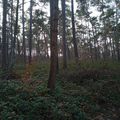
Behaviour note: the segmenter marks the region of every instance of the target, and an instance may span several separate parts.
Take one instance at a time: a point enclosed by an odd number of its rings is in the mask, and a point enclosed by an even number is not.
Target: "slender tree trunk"
[[[57,41],[58,25],[58,0],[50,0],[50,39],[51,39],[50,43],[51,47],[50,45],[51,55],[51,57],[50,70],[48,82],[48,87],[50,90],[54,90],[55,88],[56,75],[57,63]]]
[[[11,70],[12,68],[13,67],[15,63],[15,58],[16,60],[15,56],[16,46],[17,37],[18,29],[18,14],[19,4],[19,0],[17,0],[16,14],[16,17],[14,29],[14,38],[12,42],[11,49],[11,56],[9,57],[11,57],[10,61],[11,59],[10,68]]]
[[[3,25],[2,30],[2,69],[5,73],[7,69],[7,38],[6,29],[7,25],[6,27],[7,21],[7,3],[8,1],[7,0],[3,0],[3,20],[2,27]]]
[[[11,51],[10,52],[12,51],[13,39],[13,20],[14,22],[13,13],[13,0],[11,0],[11,14],[10,12],[11,16],[10,20],[11,18],[10,31],[10,47]],[[11,55],[10,53],[9,60],[9,64],[11,64]]]
[[[117,60],[120,61],[120,51],[119,46],[120,48],[119,42],[119,38],[118,33],[119,35],[118,30],[118,14],[117,5],[117,1],[115,0],[116,4],[116,11],[115,15],[116,13],[115,17],[116,21],[115,19],[116,23],[115,32],[115,36],[116,50],[117,56]]]
[[[20,52],[21,54],[20,46],[20,42],[17,36],[17,56],[19,60],[20,56]]]
[[[68,57],[69,61],[71,59],[71,55],[69,47],[69,45],[67,45],[67,49]]]
[[[75,25],[74,12],[74,5],[73,0],[71,0],[71,4],[72,16],[72,30],[73,38],[74,52],[76,61],[78,61],[79,56],[78,55],[78,50],[76,40],[76,36]]]
[[[67,67],[67,59],[66,50],[67,52],[66,47],[66,18],[65,9],[66,7],[65,0],[60,1],[62,2],[62,22],[63,26],[62,24],[63,28],[62,38],[63,40],[63,68],[66,69]]]
[[[93,60],[93,55],[92,48],[91,37],[90,30],[90,26],[88,22],[88,28],[89,30],[88,35],[89,37],[89,41],[90,53],[91,60]]]
[[[105,20],[103,20],[103,36],[102,34],[103,38],[102,40],[104,41],[104,47],[103,45],[104,49],[103,54],[104,52],[103,57],[105,61],[107,58],[107,51],[108,47],[107,44],[107,40],[105,30]],[[104,9],[103,5],[104,7],[104,0],[100,1],[102,2],[102,14],[105,14]]]
[[[2,46],[2,41],[1,40],[2,40],[0,35],[0,66],[1,68],[1,56],[2,58],[1,54]]]
[[[31,64],[32,56],[32,5],[33,3],[32,2],[34,1],[30,0],[30,25],[29,38],[29,64]]]
[[[7,69],[9,65],[9,52],[8,54],[9,49],[9,45],[10,35],[10,31],[9,30],[5,31],[7,32],[6,35],[6,48],[7,54],[6,52],[7,64]],[[9,19],[8,20],[7,18],[8,22],[10,22]],[[8,23],[8,25],[9,25],[9,24]],[[7,27],[7,29],[8,29],[8,28]]]
[[[97,54],[96,51],[97,53],[96,48],[96,44],[95,33],[93,28],[93,24],[92,27],[93,40],[94,52],[94,57],[96,61],[97,59]]]
[[[24,11],[24,4],[25,4],[24,0],[22,0],[22,23],[23,27],[22,31],[23,37],[23,52],[24,62],[26,65],[26,50],[25,37],[25,24]]]
[[[113,53],[113,50],[112,43],[113,45],[112,40],[111,34],[109,37],[110,41],[110,53],[112,61],[114,58],[113,55],[114,57]]]
[[[46,33],[44,33],[44,37],[46,49],[46,56],[48,60],[49,58],[49,54],[48,51],[49,53],[48,47],[48,43]]]
[[[113,57],[115,61],[116,59],[116,53],[115,42],[113,38],[112,42],[113,52]]]

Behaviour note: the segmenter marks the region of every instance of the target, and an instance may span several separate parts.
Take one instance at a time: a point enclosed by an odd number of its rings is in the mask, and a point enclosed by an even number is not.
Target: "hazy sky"
[[[50,15],[50,9],[49,5],[45,7],[45,5],[43,8],[43,4],[40,3],[36,8],[44,10],[46,12],[47,12],[48,15]],[[100,13],[97,11],[95,7],[91,7],[90,11],[92,11],[92,14],[90,15],[95,16],[99,16]],[[28,12],[28,9],[30,5],[30,1],[29,0],[25,0],[25,11]],[[0,0],[0,22],[1,20],[0,24],[2,21],[2,3],[1,5],[2,1],[3,0]],[[77,5],[76,0],[74,0],[74,13],[76,11],[77,7]],[[59,3],[59,7],[61,8],[61,3]],[[20,0],[20,5],[22,2],[22,0]],[[37,2],[39,0],[35,0],[37,4]],[[16,5],[16,2],[14,2],[14,5]],[[21,15],[21,12],[19,12],[19,15]]]
[[[43,4],[38,4],[40,5],[36,8],[44,9],[44,12],[45,10],[48,14],[49,16],[50,9],[49,11],[49,7],[48,5],[45,9],[43,6]],[[29,8],[30,4],[29,0],[25,0],[25,10],[27,10]],[[92,13],[93,11],[92,15],[95,16],[98,14],[99,14],[95,8],[91,8]],[[0,12],[2,15],[2,3],[1,5],[2,1],[3,0],[0,0]],[[74,8],[76,12],[77,6],[76,0],[74,0]],[[22,1],[23,0],[20,0],[20,5]],[[37,4],[37,2],[39,0],[35,0]],[[61,7],[61,4],[59,4],[60,6],[58,7]],[[15,1],[14,4],[16,4]]]

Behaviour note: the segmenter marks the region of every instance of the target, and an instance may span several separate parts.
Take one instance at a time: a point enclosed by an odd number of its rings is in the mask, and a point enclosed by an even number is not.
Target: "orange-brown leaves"
[[[32,78],[32,74],[34,71],[36,67],[36,63],[32,62],[34,63],[28,64],[27,64],[23,75],[22,76],[22,82],[27,83],[29,83],[30,82]]]
[[[27,64],[23,74],[22,77],[21,81],[22,81],[25,86],[24,89],[25,89],[30,92],[34,91],[36,87],[37,86],[41,84],[42,84],[43,81],[42,80],[38,80],[32,79],[32,75],[36,69],[36,68],[38,64],[35,62],[34,62],[30,64]]]

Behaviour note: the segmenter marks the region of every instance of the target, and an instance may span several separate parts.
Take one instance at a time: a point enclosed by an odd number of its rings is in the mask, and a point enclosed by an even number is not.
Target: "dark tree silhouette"
[[[50,39],[51,39],[50,43],[51,47],[50,45],[51,55],[51,57],[50,70],[48,82],[48,88],[51,88],[49,89],[54,90],[55,88],[56,75],[57,65],[57,40],[58,26],[58,0],[50,0]]]
[[[78,62],[78,56],[79,58],[78,51],[76,40],[76,36],[75,25],[74,12],[74,5],[73,0],[71,0],[71,4],[72,16],[72,28],[73,40],[74,50],[75,58]]]
[[[7,42],[6,29],[7,25],[6,27],[7,21],[7,17],[6,19],[7,15],[7,3],[8,1],[7,0],[3,0],[3,20],[2,27],[3,25],[2,30],[2,70],[5,72],[7,69]]]
[[[34,1],[30,0],[30,21],[29,25],[30,23],[29,34],[29,64],[31,64],[32,54],[32,12],[33,2]]]
[[[63,67],[64,69],[67,68],[67,61],[66,48],[66,16],[65,9],[66,7],[65,0],[61,0],[62,2],[62,19],[63,29],[62,33],[63,31],[62,35],[63,43]]]

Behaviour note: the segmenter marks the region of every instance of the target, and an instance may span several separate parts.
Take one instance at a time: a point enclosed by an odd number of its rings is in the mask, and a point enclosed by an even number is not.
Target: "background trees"
[[[110,1],[106,0],[91,0],[87,1],[77,0],[61,0],[58,5],[59,9],[57,13],[59,17],[58,22],[58,34],[55,30],[55,35],[54,39],[57,39],[57,44],[58,48],[56,49],[58,57],[57,58],[59,62],[63,62],[64,69],[65,67],[66,69],[68,60],[76,60],[74,59],[82,60],[86,60],[88,59],[92,61],[103,60],[118,60],[119,62],[120,56],[120,39],[119,35],[120,31],[119,29],[120,25],[120,19],[119,21],[120,15],[119,16],[120,9],[119,0]],[[3,69],[12,68],[16,63],[20,63],[24,61],[24,64],[31,63],[35,60],[39,61],[42,60],[49,60],[50,54],[51,34],[50,30],[51,23],[50,19],[53,17],[50,13],[49,6],[50,4],[48,0],[42,1],[36,1],[30,0],[32,1],[24,0],[21,1],[17,0],[7,0],[1,2],[1,9],[3,9],[3,14],[1,11],[1,22],[0,20],[1,27],[0,32],[2,33],[0,36],[0,53],[2,57],[1,66]]]
[[[120,0],[0,0],[0,120],[67,120],[120,120],[120,46]]]
[[[1,1],[3,2],[3,14],[2,27],[2,47],[1,52],[2,50],[1,54],[2,52],[2,60],[1,65],[2,63],[1,67],[2,65],[2,69],[5,73],[6,71],[8,66],[7,62],[8,64],[7,57],[7,51],[8,53],[7,49],[8,45],[7,40],[7,35],[6,30],[7,32],[7,25],[6,27],[7,23],[7,7],[8,1],[6,0]]]

